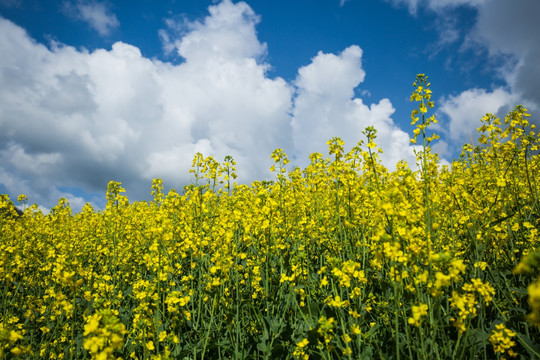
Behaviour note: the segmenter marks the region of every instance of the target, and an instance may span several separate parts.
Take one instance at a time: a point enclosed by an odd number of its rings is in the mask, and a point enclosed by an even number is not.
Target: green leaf
[[[540,343],[536,342],[535,342],[524,334],[520,333],[518,333],[519,337],[518,336],[518,341],[522,343],[530,356],[531,359],[536,359],[540,358]]]

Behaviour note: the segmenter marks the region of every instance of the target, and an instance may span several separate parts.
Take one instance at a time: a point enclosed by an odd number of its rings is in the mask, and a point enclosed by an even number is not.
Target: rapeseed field
[[[411,99],[418,106],[412,113],[418,165],[413,171],[404,161],[389,170],[380,163],[375,128],[367,128],[359,144],[346,153],[341,138],[329,140],[329,156],[312,153],[308,167],[289,169],[287,156],[280,148],[272,153],[274,180],[243,185],[235,184],[235,161],[229,156],[222,163],[197,153],[192,168],[194,182],[181,194],[173,190],[164,193],[161,179],[153,180],[152,202],[129,202],[119,182],[108,183],[106,209],[97,211],[88,204],[75,215],[64,198],[45,215],[22,194],[17,200],[24,213],[16,215],[13,201],[3,194],[0,203],[0,358],[51,359],[530,359],[540,357],[540,225],[538,136],[527,120],[527,110],[519,105],[502,120],[488,113],[482,120],[478,147],[468,143],[450,167],[443,167],[429,146],[437,137],[429,128],[437,120],[428,114],[434,106],[426,76],[418,74]]]

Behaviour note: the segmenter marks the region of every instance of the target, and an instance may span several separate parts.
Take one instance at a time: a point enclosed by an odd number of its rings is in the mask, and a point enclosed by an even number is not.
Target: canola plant
[[[315,152],[308,167],[289,169],[287,155],[280,149],[273,152],[275,179],[244,185],[235,184],[235,161],[229,156],[221,163],[197,153],[191,170],[196,181],[181,194],[173,190],[165,194],[160,178],[153,181],[151,202],[128,202],[120,183],[109,182],[106,209],[96,211],[88,204],[75,215],[64,198],[45,215],[22,194],[17,200],[26,210],[18,217],[12,201],[2,194],[0,205],[0,359],[303,359],[473,359],[534,358],[540,356],[540,266],[539,139],[524,107],[518,106],[502,120],[488,113],[482,120],[478,147],[467,143],[450,167],[441,166],[430,145],[437,137],[428,127],[437,120],[428,114],[433,105],[426,75],[417,75],[411,100],[419,105],[412,113],[418,170],[413,170],[403,161],[391,170],[381,165],[374,127],[363,131],[366,138],[346,153],[341,138],[329,140],[329,158]]]

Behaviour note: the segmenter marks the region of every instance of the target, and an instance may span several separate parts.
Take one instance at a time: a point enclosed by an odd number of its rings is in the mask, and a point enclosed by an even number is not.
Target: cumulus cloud
[[[74,3],[68,1],[64,2],[63,10],[66,15],[78,20],[83,21],[87,23],[102,36],[106,36],[110,34],[112,30],[120,26],[120,24],[115,14],[111,13],[107,4],[105,3],[94,1],[86,1],[78,0]]]
[[[351,146],[356,145],[365,126],[374,125],[379,131],[378,143],[385,149],[384,162],[389,165],[404,157],[410,160],[412,153],[407,134],[400,130],[391,119],[394,110],[388,98],[369,105],[354,97],[354,89],[364,80],[365,74],[361,64],[362,50],[354,45],[337,54],[318,53],[308,65],[300,69],[296,80],[292,83],[267,76],[266,45],[257,39],[256,26],[260,19],[246,3],[226,0],[209,8],[209,14],[204,20],[177,24],[172,21],[161,33],[166,45],[185,60],[178,65],[145,58],[137,47],[118,41],[109,49],[99,49],[92,52],[58,44],[47,47],[31,39],[25,31],[10,21],[0,18],[0,33],[9,35],[0,37],[0,117],[0,182],[13,196],[26,192],[31,201],[49,207],[55,204],[60,196],[66,197],[77,209],[87,200],[100,207],[108,180],[121,181],[132,199],[148,198],[151,179],[161,177],[167,186],[179,189],[190,182],[189,169],[195,152],[213,156],[219,161],[231,154],[238,163],[239,181],[244,182],[270,177],[270,154],[276,148],[283,148],[300,166],[310,152],[327,153],[326,141],[333,136],[340,136]]]
[[[540,24],[537,20],[540,15],[540,2],[533,0],[522,0],[510,2],[502,0],[493,0],[475,3],[478,13],[476,23],[467,35],[464,41],[465,46],[485,49],[490,60],[500,64],[496,70],[498,75],[507,83],[506,88],[497,88],[491,92],[483,89],[472,89],[465,91],[458,96],[446,99],[443,103],[442,110],[450,116],[450,131],[455,138],[479,124],[479,119],[486,112],[494,113],[502,117],[517,104],[524,104],[534,116],[530,120],[536,124],[540,124],[540,89],[538,85],[540,81],[540,64],[538,60],[540,53],[540,44],[537,40],[536,34],[540,32]]]
[[[457,95],[441,99],[440,113],[448,116],[448,127],[445,131],[449,133],[452,140],[462,141],[479,126],[480,118],[488,112],[502,116],[517,104],[524,104],[532,114],[531,121],[540,125],[540,61],[540,43],[537,35],[540,31],[540,3],[536,0],[520,0],[514,1],[494,0],[388,0],[397,5],[406,5],[411,13],[415,14],[421,5],[437,14],[435,23],[440,35],[437,49],[460,40],[462,51],[486,52],[490,67],[495,67],[496,75],[505,82],[507,86],[490,89],[468,89]],[[472,28],[464,32],[457,29],[457,13],[450,11],[461,6],[466,6],[476,11],[475,23]]]
[[[491,56],[512,55],[501,67],[502,76],[506,79],[514,92],[518,93],[525,99],[533,103],[536,108],[540,108],[540,67],[539,57],[540,53],[540,43],[537,35],[540,31],[540,23],[538,19],[540,15],[540,2],[533,0],[522,0],[509,2],[501,0],[492,0],[488,5],[480,7],[476,25],[469,37],[487,48]]]
[[[289,130],[292,87],[280,78],[271,79],[266,76],[267,64],[260,62],[267,48],[257,40],[255,29],[258,18],[245,3],[234,4],[226,1],[210,8],[210,14],[203,22],[191,24],[189,30],[174,43],[185,62],[177,65],[144,58],[137,47],[121,42],[115,43],[110,50],[101,49],[91,52],[57,44],[48,48],[32,40],[24,30],[7,20],[0,18],[0,32],[10,35],[0,37],[0,47],[5,55],[0,60],[0,138],[1,142],[0,157],[2,184],[13,194],[25,192],[35,201],[49,206],[57,200],[58,189],[64,187],[79,187],[86,193],[103,192],[109,180],[121,180],[136,198],[142,198],[148,191],[150,180],[156,177],[165,177],[169,186],[180,187],[189,183],[188,173],[195,151],[221,159],[226,155],[234,156],[245,181],[267,174],[269,154],[276,147],[291,148],[291,135]]]
[[[474,88],[463,92],[456,96],[451,96],[443,99],[439,111],[445,114],[449,119],[449,127],[444,131],[447,131],[451,139],[458,143],[469,142],[470,138],[477,138],[477,128],[481,126],[481,118],[487,113],[491,113],[495,114],[508,111],[517,99],[515,95],[510,93],[502,88],[498,88],[492,91]]]
[[[378,131],[377,143],[384,151],[382,159],[387,166],[393,166],[397,161],[404,159],[412,166],[415,160],[413,148],[409,146],[409,136],[395,125],[391,117],[394,112],[392,105],[388,99],[382,99],[376,104],[367,105],[359,98],[354,98],[354,90],[364,79],[365,73],[361,66],[362,50],[354,45],[347,48],[338,55],[319,52],[317,56],[313,58],[310,64],[301,68],[295,82],[297,89],[293,112],[292,129],[296,157],[299,164],[304,165],[308,162],[308,155],[313,152],[327,153],[326,141],[335,136],[343,138],[349,149],[364,137],[361,132],[368,126],[374,126]]]

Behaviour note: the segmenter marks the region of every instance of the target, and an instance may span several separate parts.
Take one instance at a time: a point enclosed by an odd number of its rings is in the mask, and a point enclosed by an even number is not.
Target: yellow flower
[[[19,340],[24,338],[23,337],[20,333],[19,333],[15,331],[11,330],[9,334],[9,342],[14,343]]]
[[[506,328],[504,324],[498,324],[492,332],[488,340],[492,343],[495,353],[505,354],[503,353],[515,354],[511,349],[516,343],[512,338],[516,336],[515,332]]]
[[[341,308],[342,307],[346,307],[350,304],[348,300],[341,300],[340,296],[337,295],[333,297],[332,296],[328,296],[325,300],[325,303],[330,306],[335,307]]]
[[[89,351],[93,359],[109,360],[115,358],[113,354],[116,349],[121,349],[124,344],[124,336],[126,332],[124,324],[117,317],[119,311],[108,309],[103,309],[87,318],[84,330],[84,334],[85,338],[83,344],[84,349]]]
[[[93,314],[87,321],[87,322],[84,327],[84,334],[82,335],[86,336],[96,331],[99,327],[100,322],[101,318],[101,315],[97,314]]]
[[[321,279],[319,287],[323,287],[328,285],[329,282],[328,281],[327,276],[324,276],[323,279]]]
[[[488,267],[488,263],[486,262],[480,261],[482,262],[476,262],[474,265],[474,267],[478,267],[482,270],[484,271]]]
[[[529,285],[527,289],[528,295],[528,302],[533,312],[527,315],[527,320],[532,323],[540,327],[540,277],[536,281]]]
[[[306,349],[305,349],[309,343],[308,339],[304,338],[304,339],[297,343],[296,342],[296,347],[293,352],[293,356],[298,359],[307,360],[309,359],[309,355],[306,353]]]
[[[451,276],[449,275],[447,275],[441,272],[436,272],[435,275],[436,280],[435,285],[436,289],[440,289],[442,287],[446,287],[451,285]]]
[[[307,338],[304,338],[304,339],[297,343],[296,346],[300,348],[303,348],[309,344],[309,342]]]
[[[421,304],[417,306],[412,306],[412,317],[408,318],[408,323],[417,327],[419,327],[420,326],[422,322],[422,318],[426,316],[428,313],[428,305],[426,304]]]
[[[158,340],[159,342],[163,342],[166,338],[167,336],[167,332],[165,331],[163,331],[159,333]]]

